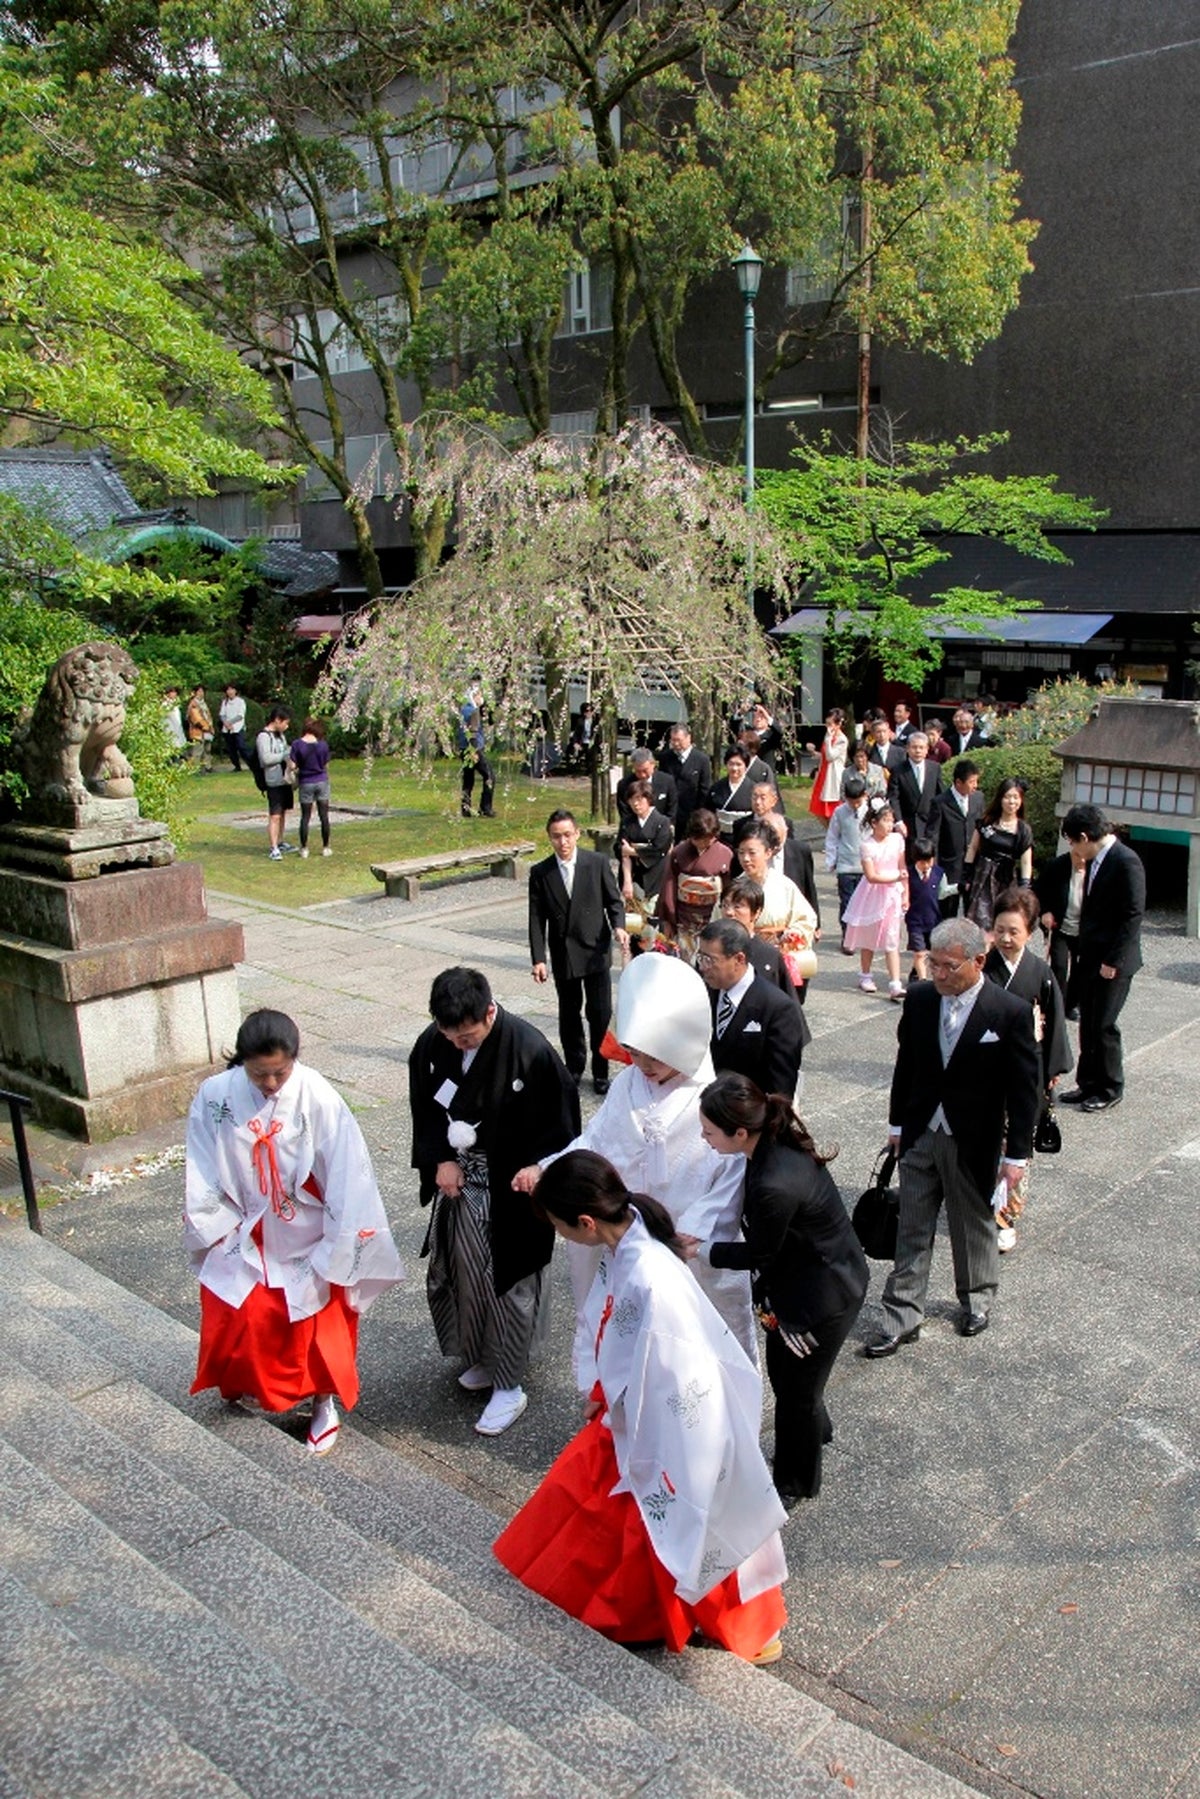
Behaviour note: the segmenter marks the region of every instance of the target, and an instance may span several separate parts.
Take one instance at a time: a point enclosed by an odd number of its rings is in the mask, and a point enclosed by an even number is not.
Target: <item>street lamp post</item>
[[[755,379],[754,362],[755,340],[755,302],[759,289],[763,262],[746,240],[733,264],[744,303],[745,418],[744,423],[745,453],[745,502],[748,512],[754,507],[755,458],[754,422],[755,412]],[[753,538],[751,534],[748,559],[748,599],[753,609],[754,578]]]

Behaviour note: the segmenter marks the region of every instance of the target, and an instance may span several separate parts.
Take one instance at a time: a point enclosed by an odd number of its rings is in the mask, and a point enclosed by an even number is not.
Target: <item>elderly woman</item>
[[[653,789],[649,780],[638,779],[629,784],[624,795],[629,816],[623,817],[614,848],[621,865],[622,893],[628,904],[634,900],[635,874],[637,887],[646,899],[655,899],[660,889],[668,856],[674,841],[672,823],[655,809]]]
[[[618,1073],[604,1102],[567,1150],[591,1149],[612,1164],[628,1187],[662,1202],[680,1230],[696,1235],[736,1233],[741,1206],[741,1171],[707,1149],[700,1136],[699,1097],[714,1073],[710,1052],[713,1013],[701,975],[677,958],[649,953],[635,960],[622,974],[617,993],[616,1036],[633,1060]],[[695,1271],[706,1293],[753,1360],[756,1350],[747,1276],[705,1269]],[[567,1253],[576,1303],[581,1312],[596,1270],[598,1255],[573,1245]],[[519,1171],[512,1185],[530,1194],[558,1156],[549,1156]],[[575,1361],[577,1371],[584,1365],[586,1345],[577,1331]]]
[[[871,762],[866,743],[859,743],[852,752],[848,772],[852,772],[863,780],[868,799],[885,796],[888,788],[888,778],[887,771],[877,763]]]
[[[718,824],[715,814],[705,807],[695,810],[688,820],[686,837],[668,856],[659,893],[657,921],[664,935],[678,945],[681,955],[693,962],[699,933],[710,920],[730,879],[733,858],[729,849],[718,840]]]
[[[359,1396],[356,1356],[358,1320],[377,1296],[401,1279],[402,1271],[361,1132],[346,1104],[322,1076],[299,1061],[299,1032],[293,1020],[281,1012],[258,1010],[243,1020],[228,1069],[204,1081],[189,1113],[186,1152],[185,1242],[202,1287],[199,1363],[192,1393],[215,1385],[228,1401],[250,1401],[268,1412],[285,1412],[311,1397],[314,1407],[306,1445],[321,1456],[333,1449],[340,1428],[336,1400],[350,1410]]]

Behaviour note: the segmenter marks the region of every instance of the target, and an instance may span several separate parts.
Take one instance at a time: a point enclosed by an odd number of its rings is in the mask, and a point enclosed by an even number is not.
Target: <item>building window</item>
[[[1193,773],[1081,763],[1076,768],[1075,786],[1077,802],[1116,809],[1156,813],[1173,816],[1193,817],[1196,812],[1196,779]]]
[[[316,316],[316,336],[308,317],[295,320],[295,356],[293,380],[299,382],[318,378],[317,347],[323,348],[330,375],[348,374],[368,369],[371,363],[353,334],[342,324],[334,311],[323,309]],[[389,360],[393,357],[408,320],[408,305],[401,295],[388,295],[364,302],[358,310],[365,330],[376,339]]]
[[[612,272],[608,264],[597,262],[582,265],[569,273],[565,288],[563,316],[557,336],[575,336],[612,329]]]

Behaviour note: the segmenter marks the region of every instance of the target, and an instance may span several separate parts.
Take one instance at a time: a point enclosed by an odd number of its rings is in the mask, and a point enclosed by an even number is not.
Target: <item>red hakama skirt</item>
[[[289,1318],[285,1292],[259,1283],[236,1309],[206,1287],[201,1286],[201,1323],[198,1368],[191,1393],[216,1386],[227,1401],[250,1395],[268,1412],[285,1412],[315,1394],[334,1394],[346,1410],[352,1409],[360,1395],[356,1363],[358,1313],[349,1305],[344,1287],[331,1285],[329,1302],[316,1314],[295,1322]]]
[[[535,1493],[498,1538],[493,1549],[501,1563],[525,1585],[609,1639],[627,1643],[665,1641],[670,1650],[681,1650],[696,1631],[748,1660],[776,1637],[787,1620],[781,1589],[777,1586],[743,1603],[736,1569],[694,1605],[683,1601],[676,1592],[673,1577],[655,1555],[634,1496],[610,1491],[620,1478],[611,1432],[597,1415],[561,1452]]]
[[[822,743],[817,771],[814,775],[808,810],[810,814],[827,822],[832,816],[840,801],[837,799],[830,801],[821,798],[829,765],[825,745]]]

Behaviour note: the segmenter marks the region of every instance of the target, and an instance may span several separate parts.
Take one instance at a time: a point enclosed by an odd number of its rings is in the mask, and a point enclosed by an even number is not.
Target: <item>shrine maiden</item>
[[[358,1319],[378,1295],[402,1279],[402,1270],[361,1132],[344,1101],[320,1074],[299,1062],[299,1032],[293,1020],[281,1012],[260,1009],[243,1020],[228,1069],[204,1081],[189,1112],[186,1155],[185,1242],[202,1287],[199,1362],[193,1393],[216,1385],[227,1400],[251,1400],[269,1412],[283,1412],[312,1397],[313,1413],[307,1440],[309,1451],[323,1455],[334,1447],[339,1426],[338,1399],[347,1410],[358,1401],[357,1346]]]

